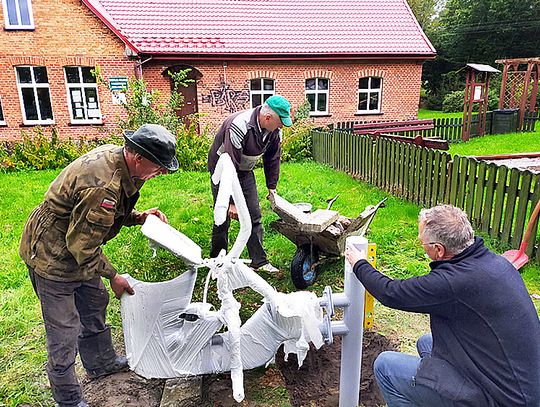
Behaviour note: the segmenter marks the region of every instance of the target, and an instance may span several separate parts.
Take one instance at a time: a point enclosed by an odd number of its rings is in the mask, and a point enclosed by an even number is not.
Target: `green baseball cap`
[[[270,108],[279,116],[284,126],[288,127],[292,125],[291,114],[291,109],[290,104],[288,100],[282,96],[274,95],[267,99],[265,103],[267,103]]]

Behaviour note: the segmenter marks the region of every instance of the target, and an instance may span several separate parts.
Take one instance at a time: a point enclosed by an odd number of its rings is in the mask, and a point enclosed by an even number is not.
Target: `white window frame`
[[[275,79],[271,78],[263,77],[259,78],[254,78],[249,81],[250,95],[250,108],[257,107],[253,105],[253,100],[252,96],[255,95],[260,95],[261,97],[261,106],[264,102],[264,99],[265,95],[269,95],[269,97],[275,95],[275,87],[276,89]],[[259,90],[252,90],[251,88],[253,79],[254,80],[259,80],[261,84],[261,89]],[[273,84],[273,89],[271,90],[264,90],[264,80],[271,80]]]
[[[5,30],[31,30],[35,29],[34,21],[33,16],[32,4],[31,0],[14,0],[17,16],[16,15],[18,24],[11,24],[9,20],[9,15],[7,3],[8,0],[2,0],[2,4],[4,12]],[[30,21],[28,25],[22,24],[22,20],[20,12],[20,2],[26,2]]]
[[[0,126],[2,125],[6,125],[6,118],[4,112],[2,101],[2,99],[0,96],[0,111],[1,115],[3,118],[3,120],[0,119]]]
[[[366,110],[357,110],[357,114],[372,114],[381,113],[382,97],[383,81],[383,77],[371,76],[367,77],[363,77],[358,79],[357,86],[357,107],[360,102],[360,93],[367,93],[367,97],[368,101]],[[378,104],[377,109],[370,109],[369,102],[371,94],[378,94]],[[373,78],[380,79],[380,88],[372,88],[371,83]],[[368,77],[368,87],[360,89],[360,81]]]
[[[64,76],[66,87],[68,108],[70,115],[71,124],[101,124],[102,120],[101,105],[99,99],[97,81],[92,83],[83,83],[82,68],[91,68],[87,66],[64,66]],[[86,116],[88,116],[88,109],[86,98],[86,89],[95,89],[97,101],[96,100],[99,112],[99,118],[87,119],[78,119],[73,116],[72,101],[72,95],[70,91],[73,88],[81,88],[83,93],[81,94],[82,107]],[[66,68],[77,68],[79,73],[80,83],[68,83]]]
[[[55,123],[54,118],[54,113],[52,95],[50,91],[50,86],[49,82],[45,83],[36,83],[34,75],[34,68],[41,67],[43,66],[34,66],[23,65],[15,67],[15,73],[16,77],[20,103],[23,120],[23,124],[28,125],[50,125]],[[28,88],[33,89],[34,99],[36,103],[38,118],[40,119],[36,120],[30,120],[26,119],[26,113],[24,105],[24,100],[22,92],[22,88]],[[41,120],[41,112],[39,106],[39,102],[37,94],[37,88],[45,88],[49,89],[49,96],[51,107],[51,111],[53,118],[49,119]],[[30,68],[32,83],[28,84],[22,83],[19,82],[19,77],[17,71],[18,68]],[[47,69],[46,67],[43,68]]]
[[[305,95],[307,99],[308,94],[313,94],[315,97],[315,107],[314,105],[315,110],[310,110],[310,117],[314,116],[329,115],[329,95],[330,81],[328,78],[320,77],[313,77],[305,79]],[[323,111],[318,110],[318,94],[326,94],[326,103],[325,110]],[[315,80],[316,90],[310,90],[306,89],[306,82],[309,80]],[[326,80],[328,85],[326,90],[322,89],[319,89],[319,80]]]

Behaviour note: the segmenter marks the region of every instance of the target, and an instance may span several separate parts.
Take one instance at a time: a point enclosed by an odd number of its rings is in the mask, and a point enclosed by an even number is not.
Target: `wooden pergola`
[[[519,109],[519,124],[518,129],[522,129],[526,112],[534,112],[538,93],[540,66],[540,57],[532,58],[520,58],[496,60],[496,63],[504,65],[499,104],[499,109],[515,108]]]

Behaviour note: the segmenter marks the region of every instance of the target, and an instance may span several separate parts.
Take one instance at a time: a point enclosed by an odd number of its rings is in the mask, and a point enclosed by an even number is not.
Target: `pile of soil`
[[[289,355],[288,362],[284,361],[283,352],[279,352],[276,356],[276,362],[284,377],[292,406],[339,406],[339,386],[341,351],[341,337],[335,337],[332,345],[310,350],[299,370],[296,355]],[[360,403],[366,407],[376,407],[385,403],[376,383],[373,371],[373,362],[380,353],[387,350],[398,351],[398,342],[371,331],[364,331],[360,391]]]
[[[268,367],[262,376],[255,371],[245,371],[244,384],[246,392],[246,400],[242,405],[254,405],[249,402],[250,388],[264,386],[274,387],[281,384],[287,388],[292,406],[319,406],[330,407],[339,405],[339,381],[341,357],[341,338],[335,337],[332,345],[310,350],[299,370],[295,354],[290,355],[286,363],[281,349],[276,356],[276,366]],[[81,382],[85,398],[92,407],[159,407],[165,381],[157,379],[146,380],[132,372],[125,372],[89,381],[83,374]],[[362,406],[373,407],[385,404],[375,381],[372,368],[373,362],[379,353],[386,350],[397,350],[397,341],[389,339],[375,332],[365,330],[363,341],[362,368],[360,393]],[[230,374],[206,375],[203,380],[203,392],[205,405],[225,407],[238,405],[232,398]]]

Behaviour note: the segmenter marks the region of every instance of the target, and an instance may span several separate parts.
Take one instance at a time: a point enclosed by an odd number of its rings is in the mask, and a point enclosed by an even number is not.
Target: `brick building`
[[[310,102],[313,121],[320,125],[347,120],[387,120],[415,118],[417,113],[422,65],[425,60],[435,57],[435,51],[417,23],[405,0],[234,0],[203,0],[195,2],[183,0],[58,0],[53,4],[44,0],[2,0],[5,27],[0,38],[0,120],[0,140],[19,137],[21,131],[36,125],[49,126],[54,124],[63,137],[97,136],[116,130],[116,117],[122,114],[120,87],[132,75],[142,76],[152,89],[159,89],[166,95],[171,93],[170,71],[189,68],[194,82],[184,90],[185,106],[179,114],[202,113],[201,124],[216,128],[224,117],[232,112],[258,105],[273,93],[287,96],[294,109],[307,98]],[[92,79],[91,69],[100,66],[102,82]]]

